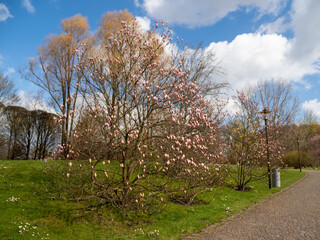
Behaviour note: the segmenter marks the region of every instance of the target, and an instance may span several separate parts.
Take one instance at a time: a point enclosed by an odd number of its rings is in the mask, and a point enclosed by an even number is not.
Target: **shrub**
[[[293,167],[296,169],[300,168],[299,167],[299,160],[298,151],[292,151],[290,152],[284,156],[283,160],[284,164],[288,166],[289,167]],[[304,152],[300,151],[301,166],[304,167],[311,167],[313,164],[313,160],[311,156],[306,152]]]

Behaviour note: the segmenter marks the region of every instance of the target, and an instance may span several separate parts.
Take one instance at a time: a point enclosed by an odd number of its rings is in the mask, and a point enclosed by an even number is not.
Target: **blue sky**
[[[27,101],[25,96],[37,90],[35,86],[21,79],[17,69],[26,66],[29,58],[36,56],[36,50],[43,42],[46,36],[53,33],[59,33],[59,27],[61,20],[79,13],[87,17],[92,32],[96,31],[101,16],[108,11],[122,10],[127,9],[143,23],[146,29],[156,20],[167,20],[172,27],[174,34],[195,46],[201,42],[206,50],[215,52],[225,74],[216,76],[217,80],[228,81],[234,90],[254,84],[262,80],[277,79],[284,79],[293,83],[295,91],[300,99],[303,109],[311,110],[320,117],[320,33],[318,24],[320,23],[320,0],[314,0],[210,0],[123,0],[119,1],[109,0],[80,0],[76,1],[68,0],[0,0],[0,70],[13,80],[23,101]]]

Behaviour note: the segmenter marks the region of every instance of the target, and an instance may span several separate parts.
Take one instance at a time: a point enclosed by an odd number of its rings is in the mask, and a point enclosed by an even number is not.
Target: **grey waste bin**
[[[273,188],[274,187],[280,187],[280,170],[278,169],[274,169],[272,175]]]

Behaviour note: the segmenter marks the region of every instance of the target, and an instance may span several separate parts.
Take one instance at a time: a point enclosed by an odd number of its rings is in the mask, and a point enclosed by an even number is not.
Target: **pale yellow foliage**
[[[121,21],[125,21],[128,25],[133,19],[134,21],[134,18],[132,14],[126,10],[122,11],[121,10],[118,12],[116,11],[112,12],[108,12],[102,16],[101,20],[100,21],[98,32],[97,34],[98,38],[101,42],[101,44],[106,44],[109,37],[117,32],[122,29]]]
[[[75,41],[80,41],[88,36],[89,24],[88,26],[87,18],[82,16],[81,14],[78,14],[74,16],[73,17],[62,20],[62,28],[64,32],[70,35],[74,38]]]

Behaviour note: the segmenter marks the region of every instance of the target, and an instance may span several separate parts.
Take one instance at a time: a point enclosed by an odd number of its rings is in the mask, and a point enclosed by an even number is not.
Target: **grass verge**
[[[211,192],[202,194],[201,199],[204,204],[189,206],[183,206],[169,203],[161,214],[151,216],[148,222],[132,223],[118,217],[110,211],[87,213],[76,209],[82,208],[79,204],[47,199],[40,196],[39,191],[43,189],[42,182],[49,181],[43,173],[44,163],[39,161],[0,161],[0,239],[75,239],[79,240],[92,239],[177,239],[195,232],[209,225],[220,221],[225,218],[250,206],[292,184],[305,175],[297,170],[281,170],[281,188],[268,189],[267,178],[249,184],[251,190],[246,192],[240,192],[228,187],[218,187]]]

